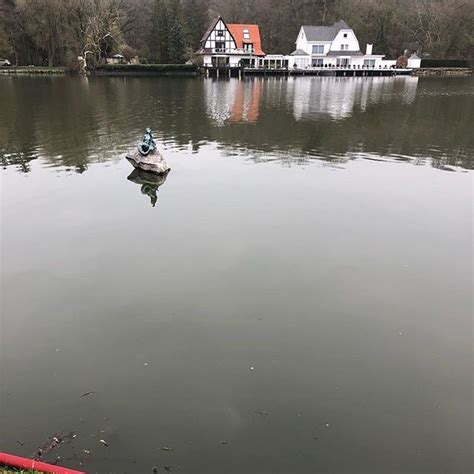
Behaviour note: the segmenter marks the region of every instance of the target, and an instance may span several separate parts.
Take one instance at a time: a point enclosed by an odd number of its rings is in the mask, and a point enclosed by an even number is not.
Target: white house
[[[416,53],[417,52],[415,52],[411,54],[411,55],[408,59],[408,68],[412,68],[410,69],[416,68],[420,68],[421,66],[421,60]]]
[[[361,52],[359,42],[353,30],[349,27],[345,21],[341,20],[330,26],[302,26],[299,32],[296,42],[296,49],[290,56],[290,67],[301,69],[309,67],[327,67],[331,66],[348,67],[384,67],[383,60],[384,55],[376,55],[372,53],[372,45],[368,44],[365,54]]]
[[[254,66],[258,63],[258,58],[266,56],[262,50],[260,34],[258,25],[250,24],[226,24],[222,17],[217,17],[211,23],[208,29],[201,40],[201,46],[198,52],[203,58],[203,63],[204,67],[227,67]]]
[[[125,58],[122,54],[115,54],[106,58],[106,63],[109,64],[126,64],[127,62]]]

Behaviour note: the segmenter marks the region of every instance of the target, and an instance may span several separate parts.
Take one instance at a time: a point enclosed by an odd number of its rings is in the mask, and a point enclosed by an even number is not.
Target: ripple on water
[[[176,151],[192,150],[196,154],[201,148],[215,144],[222,155],[231,156],[237,154],[259,163],[267,161],[298,164],[314,161],[339,163],[353,159],[356,152],[371,160],[402,161],[444,169],[473,169],[474,145],[470,128],[474,106],[473,81],[436,81],[407,78],[291,78],[287,80],[213,81],[191,79],[178,81],[168,78],[136,78],[132,80],[92,79],[80,83],[80,89],[71,77],[55,82],[36,80],[34,96],[28,92],[31,81],[1,81],[0,86],[6,87],[6,106],[0,110],[0,153],[3,166],[15,166],[27,172],[29,161],[39,159],[47,167],[76,166],[81,170],[91,163],[111,161],[135,146],[147,125],[152,127],[156,137],[165,149]]]

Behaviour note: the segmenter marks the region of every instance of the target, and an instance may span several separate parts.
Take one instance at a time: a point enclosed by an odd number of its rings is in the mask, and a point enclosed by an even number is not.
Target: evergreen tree
[[[182,27],[178,17],[172,18],[169,30],[168,47],[168,56],[170,63],[175,64],[184,63],[184,37]]]
[[[207,5],[207,0],[188,0],[184,5],[185,33],[185,40],[186,46],[193,54],[199,47],[201,38],[203,34],[207,29],[210,21],[208,3]]]
[[[159,63],[169,63],[168,45],[169,41],[169,34],[170,30],[169,25],[169,14],[168,7],[165,0],[155,0],[154,8],[152,18],[152,25],[150,42],[150,56],[153,61]]]
[[[14,51],[12,45],[11,46],[11,41],[4,27],[0,23],[0,58],[10,58],[12,55]]]

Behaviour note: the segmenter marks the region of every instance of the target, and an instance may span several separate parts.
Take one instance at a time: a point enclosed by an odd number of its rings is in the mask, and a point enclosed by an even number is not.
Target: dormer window
[[[348,36],[347,32],[346,34],[345,32],[343,35],[344,38],[347,38]]]
[[[243,32],[243,38],[246,39],[250,39],[250,34],[248,29],[244,29]]]

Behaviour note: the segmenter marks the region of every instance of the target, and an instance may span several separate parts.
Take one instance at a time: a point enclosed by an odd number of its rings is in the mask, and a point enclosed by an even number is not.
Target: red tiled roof
[[[227,24],[228,29],[234,38],[235,39],[237,48],[243,48],[244,43],[253,43],[254,53],[257,56],[265,56],[265,53],[262,51],[260,33],[258,25],[246,24]],[[244,38],[244,30],[248,30],[250,38],[248,39]]]

